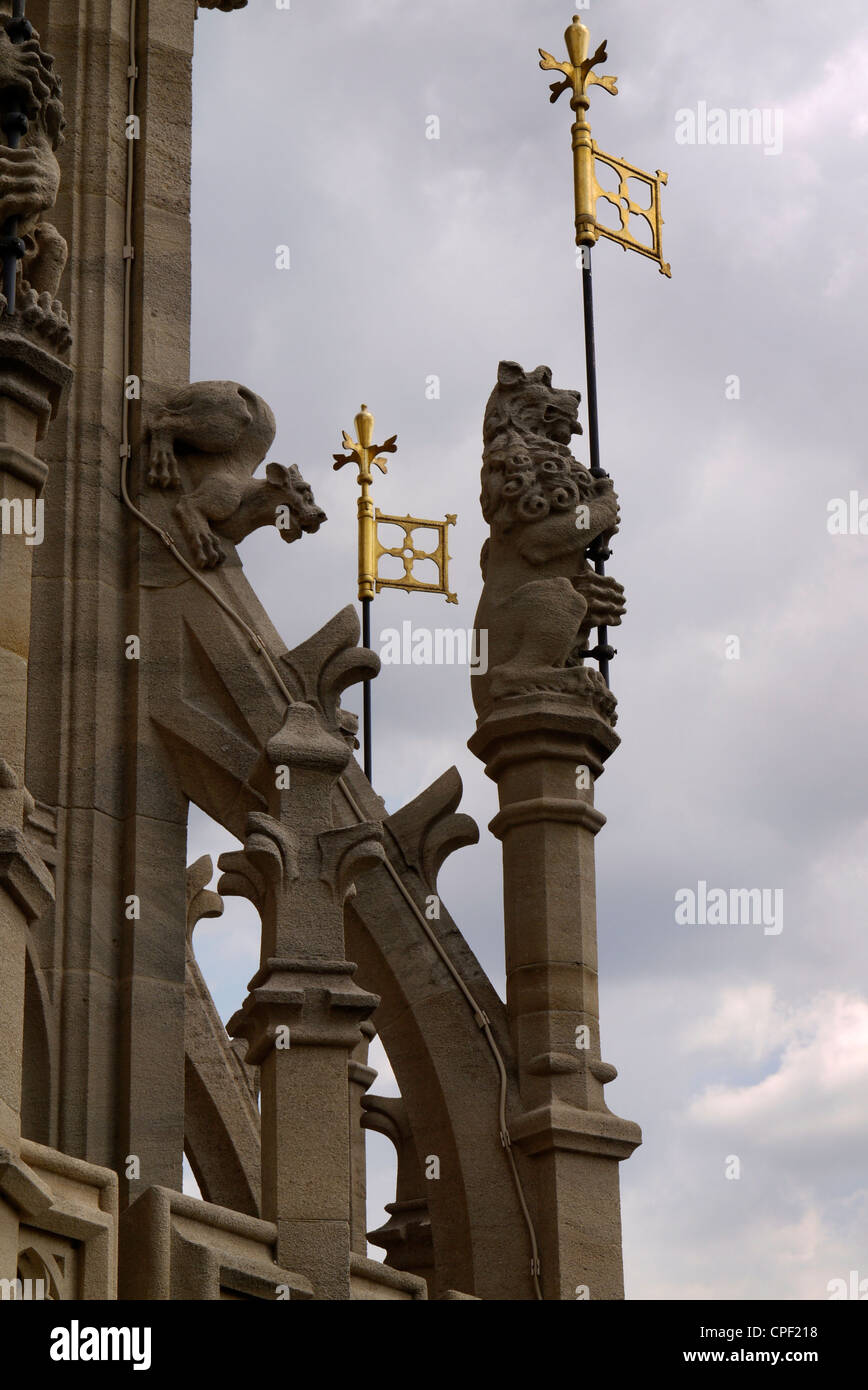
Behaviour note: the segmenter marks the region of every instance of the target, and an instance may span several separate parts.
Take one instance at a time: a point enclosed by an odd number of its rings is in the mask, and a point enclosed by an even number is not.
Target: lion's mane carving
[[[4,25],[0,24],[0,108],[18,110],[27,118],[27,129],[18,148],[0,145],[0,227],[11,217],[18,218],[17,235],[24,244],[17,312],[25,326],[47,338],[56,351],[65,351],[71,341],[68,319],[57,297],[68,254],[66,241],[44,215],[54,206],[60,183],[60,169],[55,151],[62,145],[65,125],[62,101],[62,81],[54,69],[54,59],[41,49],[36,31],[22,43],[14,44]]]
[[[476,617],[476,629],[487,632],[488,671],[472,678],[474,702],[481,718],[498,699],[533,692],[574,693],[613,723],[615,702],[598,671],[582,665],[578,652],[588,647],[591,631],[601,624],[618,625],[624,610],[623,587],[610,577],[597,576],[588,558],[588,550],[598,539],[604,546],[618,528],[618,502],[609,478],[596,478],[571,455],[571,436],[581,432],[578,420],[579,392],[553,388],[550,368],[542,366],[529,373],[515,362],[502,362],[485,414],[481,506],[492,531],[480,555],[484,586]]]

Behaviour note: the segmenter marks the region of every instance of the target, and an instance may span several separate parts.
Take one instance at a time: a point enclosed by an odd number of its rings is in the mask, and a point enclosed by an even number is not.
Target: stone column
[[[504,897],[508,1015],[518,1064],[522,1114],[508,1117],[512,1142],[533,1159],[542,1286],[545,1299],[575,1299],[586,1288],[591,1299],[623,1298],[618,1163],[642,1141],[639,1126],[614,1116],[605,1105],[602,1087],[618,1073],[600,1055],[597,967],[594,837],[606,820],[593,806],[593,784],[619,740],[608,723],[575,695],[541,692],[498,700],[469,743],[473,752],[485,762],[488,775],[497,783],[501,810],[489,826],[503,845]]]
[[[313,707],[299,702],[289,708],[283,727],[268,743],[266,753],[275,770],[274,815],[252,813],[244,851],[221,856],[220,893],[241,892],[257,903],[262,919],[262,961],[242,1009],[229,1021],[228,1032],[248,1040],[247,1062],[261,1067],[262,1216],[278,1225],[277,1262],[310,1278],[318,1300],[347,1300],[350,1296],[350,1252],[352,1247],[353,1175],[348,1064],[361,1039],[360,1027],[379,1001],[353,984],[354,965],[344,959],[343,902],[355,875],[383,858],[380,827],[368,823],[333,829],[331,791],[350,759],[350,749],[345,739],[323,728]]]
[[[72,374],[59,359],[23,335],[17,317],[0,321],[0,679],[0,969],[0,1149],[5,1150],[5,1163],[14,1166],[20,1147],[20,1121],[27,930],[30,923],[38,919],[53,900],[53,878],[25,835],[26,810],[33,805],[24,785],[33,543],[40,539],[37,507],[48,467],[33,454]],[[0,1278],[14,1278],[17,1252],[17,1215],[0,1200]]]
[[[361,1039],[349,1060],[349,1121],[352,1173],[351,1203],[352,1207],[351,1226],[351,1250],[360,1255],[367,1257],[366,1168],[366,1147],[363,1116],[366,1093],[377,1078],[377,1071],[368,1065],[368,1050],[375,1031],[373,1024],[367,1020],[361,1024]]]

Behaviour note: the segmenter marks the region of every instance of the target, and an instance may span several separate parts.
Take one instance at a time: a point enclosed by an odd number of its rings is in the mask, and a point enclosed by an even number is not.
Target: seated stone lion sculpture
[[[226,558],[219,537],[237,543],[259,527],[269,524],[277,526],[284,541],[290,542],[316,530],[327,519],[297,467],[268,463],[265,478],[252,477],[273,441],[276,430],[274,417],[268,405],[250,390],[232,381],[196,382],[171,395],[151,417],[148,427],[149,485],[159,489],[184,489],[173,510],[197,565],[204,569],[216,567]]]
[[[49,339],[53,347],[64,352],[71,342],[68,319],[57,297],[67,258],[67,243],[44,215],[55,205],[60,182],[60,168],[55,152],[62,143],[64,127],[61,80],[54,70],[53,59],[41,49],[36,31],[22,43],[14,43],[5,28],[0,24],[0,106],[5,111],[15,110],[26,118],[26,130],[17,149],[0,144],[0,228],[11,218],[17,219],[15,234],[25,245],[21,264],[17,311],[25,325]],[[5,131],[8,115],[1,120]]]
[[[596,626],[619,624],[624,611],[623,588],[612,577],[596,575],[587,554],[595,541],[605,546],[618,528],[618,501],[609,477],[595,478],[570,452],[571,437],[581,431],[578,421],[579,392],[554,388],[550,369],[543,366],[527,373],[516,362],[500,362],[497,381],[485,412],[481,506],[492,531],[481,552],[484,586],[475,621],[477,632],[487,632],[487,672],[472,676],[472,689],[477,712],[482,718],[499,698],[532,692],[578,693],[613,723],[615,702],[598,670],[582,665],[580,654]]]

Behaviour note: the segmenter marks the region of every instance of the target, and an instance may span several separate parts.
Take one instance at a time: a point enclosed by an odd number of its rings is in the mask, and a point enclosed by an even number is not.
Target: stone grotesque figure
[[[579,392],[553,388],[550,368],[542,366],[527,373],[515,362],[502,362],[485,414],[481,506],[492,531],[480,555],[484,586],[475,621],[476,630],[488,633],[488,672],[473,676],[472,685],[477,712],[482,718],[498,698],[538,691],[579,694],[608,719],[613,717],[614,701],[598,671],[582,665],[579,653],[588,647],[590,632],[600,624],[618,625],[624,610],[623,587],[609,576],[596,576],[587,554],[595,540],[605,545],[618,528],[618,501],[609,477],[596,478],[570,453],[571,436],[582,431],[578,423]]]
[[[149,484],[154,488],[186,490],[173,509],[199,568],[213,568],[226,558],[218,537],[237,543],[260,526],[275,524],[286,542],[297,540],[302,534],[315,532],[326,518],[296,466],[268,463],[265,478],[252,477],[275,437],[275,421],[269,406],[250,390],[232,381],[196,382],[171,395],[149,421]]]
[[[16,235],[23,241],[25,250],[20,269],[21,281],[17,308],[25,324],[48,337],[55,347],[65,351],[71,340],[67,318],[56,296],[67,260],[67,242],[44,216],[55,204],[60,182],[60,169],[55,152],[62,143],[64,126],[61,80],[54,71],[54,59],[40,48],[37,34],[19,44],[14,43],[4,27],[0,24],[0,111],[18,111],[26,117],[27,128],[17,149],[0,145],[0,227],[10,218],[17,218]],[[6,129],[9,116],[0,116],[0,126]]]

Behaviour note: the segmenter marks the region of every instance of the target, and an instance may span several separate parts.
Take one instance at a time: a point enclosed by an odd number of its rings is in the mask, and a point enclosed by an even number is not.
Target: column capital
[[[247,1063],[258,1066],[276,1046],[276,1029],[284,1025],[289,1031],[289,1048],[308,1046],[336,1048],[352,1051],[360,1041],[360,1024],[369,1018],[379,1003],[379,997],[363,990],[352,981],[356,963],[341,960],[269,958],[250,982],[248,995],[241,1009],[234,1014],[227,1025],[229,1036],[245,1038],[248,1042]]]
[[[605,1110],[586,1110],[555,1100],[550,1103],[510,1119],[510,1136],[514,1145],[527,1154],[541,1154],[556,1150],[593,1154],[620,1160],[628,1157],[641,1143],[642,1137],[639,1125]]]
[[[585,763],[595,778],[601,774],[605,762],[621,743],[612,726],[591,706],[579,703],[572,694],[542,693],[515,697],[499,702],[479,723],[468,743],[469,750],[486,764],[487,775],[497,782],[505,770],[515,764],[554,759]]]
[[[6,415],[8,403],[35,422],[35,435],[31,434],[24,422],[18,431],[9,420],[3,422],[6,427],[1,431],[6,444],[20,445],[26,448],[43,437],[50,422],[58,412],[73,376],[72,368],[52,353],[28,338],[12,323],[0,321],[0,409]]]

